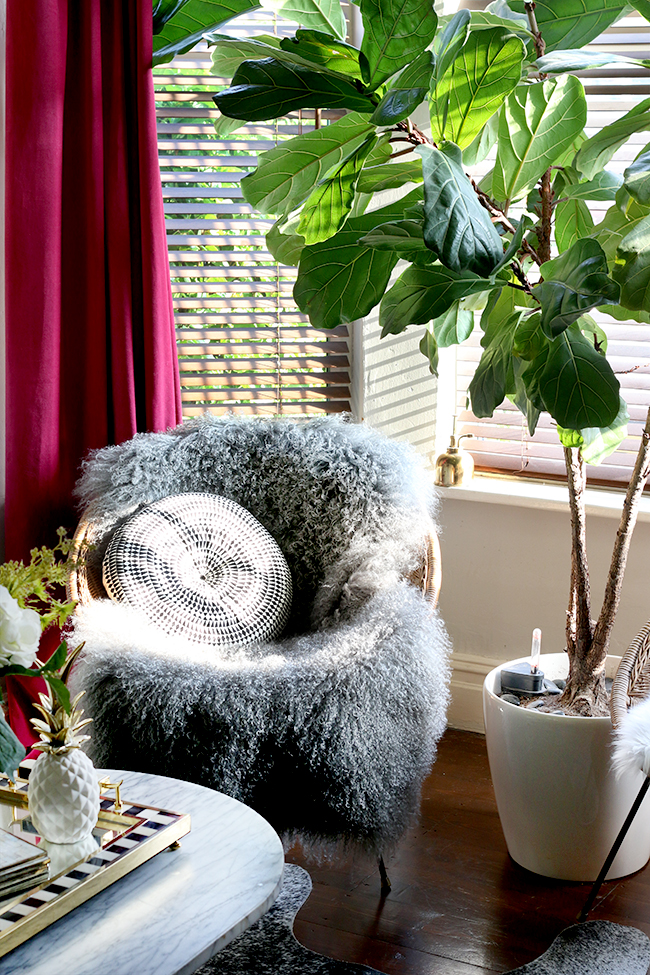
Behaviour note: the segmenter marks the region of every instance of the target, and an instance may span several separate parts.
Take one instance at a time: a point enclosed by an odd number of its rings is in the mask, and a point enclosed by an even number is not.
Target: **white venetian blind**
[[[533,438],[528,434],[525,420],[517,408],[507,402],[489,419],[477,419],[466,407],[468,386],[481,354],[479,329],[459,350],[457,365],[457,410],[459,433],[472,433],[477,439],[463,442],[473,455],[478,469],[534,476],[564,476],[565,471],[562,453],[552,419],[543,413]],[[589,312],[604,328],[608,337],[608,357],[621,384],[621,392],[627,402],[631,420],[628,429],[628,437],[617,451],[596,468],[588,469],[592,483],[626,483],[633,465],[650,400],[650,326],[633,322],[617,322],[596,309]],[[591,135],[629,110],[650,94],[650,73],[640,68],[622,71],[620,67],[595,69],[580,74],[587,94],[588,106],[587,134]],[[650,57],[650,29],[643,19],[636,15],[624,18],[590,45],[590,49],[611,51],[638,59]],[[650,140],[650,133],[642,132],[630,138],[630,142],[619,150],[607,168],[621,173]],[[610,203],[596,202],[588,204],[596,224],[601,220]]]
[[[159,157],[164,195],[184,416],[209,413],[307,414],[350,410],[350,360],[346,326],[327,333],[313,329],[291,298],[296,269],[278,264],[266,248],[265,234],[274,221],[256,215],[242,197],[239,181],[256,166],[258,155],[285,139],[314,127],[314,111],[267,123],[251,123],[224,137],[216,135],[213,124],[219,115],[211,95],[229,83],[210,74],[210,53],[204,45],[154,70],[158,121]],[[228,34],[293,33],[295,25],[269,22],[269,13],[260,12],[228,24]],[[330,120],[329,113],[323,112],[322,125]]]

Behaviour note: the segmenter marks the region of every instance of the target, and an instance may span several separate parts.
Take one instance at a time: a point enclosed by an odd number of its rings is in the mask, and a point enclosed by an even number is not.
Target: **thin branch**
[[[509,232],[514,234],[517,230],[506,215],[488,195],[483,191],[472,177],[469,177],[472,186],[478,197],[481,204],[490,214],[494,223],[501,223],[504,228]],[[538,265],[541,265],[542,261],[533,247],[524,239],[521,247],[522,251],[528,253]]]
[[[405,122],[398,122],[395,129],[405,132],[409,140],[415,144],[420,145],[420,144],[433,145],[432,140],[421,131],[410,119]]]
[[[642,368],[646,368],[650,367],[650,361],[645,363],[636,365],[628,369],[624,370],[614,370],[616,375],[623,375],[632,373]]]
[[[409,147],[391,155],[389,160],[392,160],[404,155],[411,153],[415,151],[415,146],[409,146]]]
[[[593,644],[604,652],[607,646],[618,608],[629,548],[637,518],[639,504],[646,481],[650,472],[650,410],[649,408],[633,472],[629,481],[613,553],[602,607],[597,624]]]
[[[551,259],[552,215],[552,208],[553,192],[551,184],[551,172],[548,168],[541,178],[540,183],[541,215],[540,220],[536,227],[536,231],[538,243],[538,254],[543,264]]]
[[[536,19],[535,12],[536,3],[532,0],[524,0],[525,11],[528,17],[530,29],[535,41],[537,57],[540,58],[545,54],[545,43],[542,37]],[[540,77],[547,77],[540,73]]]
[[[539,304],[539,299],[534,294],[527,278],[523,271],[516,262],[512,262],[510,266],[513,272],[521,284],[523,290]]]

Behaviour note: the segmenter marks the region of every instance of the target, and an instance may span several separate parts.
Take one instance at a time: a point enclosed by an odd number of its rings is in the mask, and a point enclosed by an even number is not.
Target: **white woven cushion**
[[[168,497],[145,506],[115,532],[103,560],[103,582],[112,600],[129,603],[145,614],[151,624],[170,635],[178,634],[194,642],[232,648],[248,646],[276,637],[283,629],[289,616],[292,592],[290,572],[282,552],[268,531],[245,509],[233,501],[209,494],[187,493]]]

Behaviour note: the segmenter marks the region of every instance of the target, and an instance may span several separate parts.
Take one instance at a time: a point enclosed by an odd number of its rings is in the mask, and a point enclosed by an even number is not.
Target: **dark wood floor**
[[[498,820],[483,736],[449,730],[442,739],[435,767],[425,786],[420,824],[409,831],[387,864],[393,891],[382,902],[375,862],[364,858],[340,859],[320,864],[306,861],[297,846],[288,851],[287,860],[307,867],[313,879],[313,892],[298,916],[293,930],[301,944],[337,959],[367,964],[391,975],[478,975],[483,972],[502,973],[540,955],[562,929],[574,922],[586,898],[590,886],[544,879],[519,867],[509,858]],[[638,927],[650,936],[650,866],[631,877],[605,885],[590,919],[604,919]]]

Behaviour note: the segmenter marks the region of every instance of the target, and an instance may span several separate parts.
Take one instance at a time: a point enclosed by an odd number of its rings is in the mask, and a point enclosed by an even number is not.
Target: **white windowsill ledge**
[[[526,479],[510,478],[505,476],[476,474],[467,486],[443,487],[436,488],[442,500],[451,499],[567,512],[568,508],[568,490],[566,486],[558,483]],[[624,491],[592,487],[586,489],[586,506],[587,514],[601,517],[620,518],[624,499]],[[645,496],[641,499],[638,515],[638,521],[650,522],[650,497]]]

